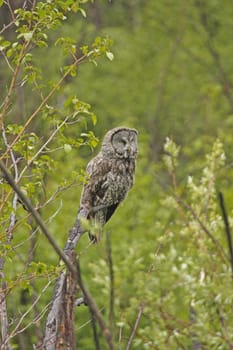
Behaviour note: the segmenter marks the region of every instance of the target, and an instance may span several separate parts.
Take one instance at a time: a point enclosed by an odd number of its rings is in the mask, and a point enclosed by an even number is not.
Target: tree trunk
[[[69,271],[63,271],[58,278],[55,285],[53,297],[50,310],[47,319],[43,344],[38,346],[37,349],[50,350],[75,350],[76,346],[74,328],[74,318],[75,302],[77,298],[77,275],[75,275]],[[76,256],[74,249],[81,236],[81,232],[79,222],[77,220],[74,228],[70,232],[64,251],[67,257],[74,267],[76,267]]]

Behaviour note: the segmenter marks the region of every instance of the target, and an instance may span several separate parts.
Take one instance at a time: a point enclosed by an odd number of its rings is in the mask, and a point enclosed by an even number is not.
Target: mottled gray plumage
[[[98,224],[101,230],[106,222],[109,220],[120,203],[124,200],[134,181],[135,168],[137,153],[137,130],[125,127],[119,127],[108,131],[104,138],[101,149],[98,155],[89,162],[86,170],[89,176],[88,182],[84,185],[80,203],[79,218],[84,217],[93,222]],[[97,239],[93,234],[89,233],[90,239],[95,242]]]

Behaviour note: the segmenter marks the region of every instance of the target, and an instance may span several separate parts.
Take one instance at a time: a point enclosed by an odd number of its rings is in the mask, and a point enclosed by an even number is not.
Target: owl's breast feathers
[[[106,222],[112,215],[119,204],[123,201],[133,184],[135,168],[135,159],[108,159],[99,154],[98,156],[91,160],[87,166],[87,172],[89,176],[88,182],[84,186],[81,201],[81,208],[84,207],[91,212],[90,213],[89,217],[93,217],[92,210],[99,207],[105,207]]]

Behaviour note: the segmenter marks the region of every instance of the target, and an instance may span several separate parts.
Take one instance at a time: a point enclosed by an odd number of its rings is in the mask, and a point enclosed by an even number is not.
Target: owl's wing
[[[110,218],[114,212],[117,207],[119,203],[113,203],[111,192],[110,183],[109,179],[111,176],[111,161],[108,160],[101,157],[97,156],[88,163],[86,171],[89,176],[89,178],[86,184],[84,184],[80,203],[79,218],[84,217],[88,219],[92,219],[100,225],[100,229],[99,236],[101,236],[102,229],[104,225]],[[93,233],[89,232],[89,238],[93,243],[98,241],[97,237]]]
[[[91,218],[96,217],[102,226],[109,220],[119,203],[113,203],[111,198],[109,178],[111,170],[111,161],[97,156],[88,163],[86,170],[89,176],[88,182],[84,185],[81,200],[80,207],[81,213],[85,213],[89,212],[89,215],[84,217]],[[98,206],[100,209],[96,211],[95,208],[98,209]]]
[[[116,209],[119,205],[119,203],[116,203],[112,205],[107,207],[106,216],[106,222],[109,220],[114,213]]]

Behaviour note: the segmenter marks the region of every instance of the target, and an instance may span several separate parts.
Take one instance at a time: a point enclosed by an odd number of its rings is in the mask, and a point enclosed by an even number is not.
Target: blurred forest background
[[[151,0],[41,1],[0,1],[0,79],[2,119],[1,124],[1,156],[12,175],[40,213],[60,247],[64,246],[69,230],[75,222],[87,162],[98,152],[104,133],[114,127],[123,125],[139,129],[139,150],[135,184],[126,200],[106,226],[103,240],[94,246],[89,243],[87,235],[83,236],[76,249],[80,261],[83,279],[113,332],[116,349],[125,350],[132,334],[131,349],[233,349],[232,286],[232,263],[218,193],[223,193],[230,228],[233,224],[232,164],[233,116],[233,5],[231,1],[203,0]],[[0,182],[1,258],[1,296],[6,298],[8,325],[8,338],[12,349],[28,350],[40,342],[58,268],[58,258],[38,229],[30,215],[18,201],[10,187],[2,177]],[[75,325],[78,348],[83,350],[98,349],[93,337],[91,317],[87,307],[81,305],[76,311]],[[101,332],[97,330],[99,349],[108,349]]]

